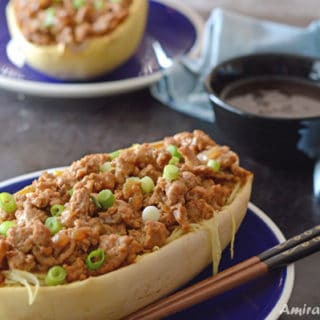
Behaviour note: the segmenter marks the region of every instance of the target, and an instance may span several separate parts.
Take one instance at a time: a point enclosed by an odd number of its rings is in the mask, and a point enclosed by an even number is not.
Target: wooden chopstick
[[[236,265],[221,272],[214,276],[204,280],[144,308],[132,314],[125,318],[127,320],[134,320],[141,319],[148,320],[159,319],[168,316],[191,306],[218,295],[266,274],[272,270],[286,265],[313,253],[320,249],[320,225],[291,238],[288,240],[265,251],[257,256],[252,257]]]

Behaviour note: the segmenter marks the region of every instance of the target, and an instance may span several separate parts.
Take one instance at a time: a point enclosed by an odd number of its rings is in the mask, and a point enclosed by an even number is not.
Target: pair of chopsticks
[[[267,250],[256,256],[250,258],[209,278],[206,279],[148,306],[126,317],[125,320],[138,320],[136,319],[150,320],[159,319],[168,316],[218,295],[266,274],[271,271],[285,266],[307,256],[316,252],[320,249],[320,225],[317,226],[291,238],[290,239]]]

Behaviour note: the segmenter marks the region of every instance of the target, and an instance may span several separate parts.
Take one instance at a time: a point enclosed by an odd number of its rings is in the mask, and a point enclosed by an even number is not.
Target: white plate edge
[[[10,91],[43,97],[68,98],[77,98],[115,95],[124,92],[129,92],[143,88],[159,80],[163,74],[163,70],[150,75],[141,77],[137,77],[124,80],[110,81],[96,83],[82,84],[50,84],[35,81],[19,79],[13,79],[0,75],[0,88]],[[181,2],[179,3],[174,3],[169,0],[153,0],[175,9],[184,15],[185,15],[195,28],[197,37],[195,42],[188,55],[192,57],[199,53],[202,45],[203,32],[204,28],[204,20],[196,11]]]
[[[282,312],[284,306],[289,300],[291,296],[293,290],[295,277],[295,272],[294,263],[286,267],[287,271],[285,282],[279,299],[267,316],[264,320],[274,320],[278,319],[281,315],[281,310]],[[248,208],[262,220],[271,230],[279,241],[282,242],[286,240],[285,236],[279,228],[271,218],[259,208],[257,206],[250,202]]]

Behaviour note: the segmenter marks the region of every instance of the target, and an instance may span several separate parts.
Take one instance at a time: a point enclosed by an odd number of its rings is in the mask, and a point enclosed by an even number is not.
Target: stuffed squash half
[[[27,63],[35,69],[53,77],[69,80],[91,78],[110,71],[126,61],[135,51],[144,33],[148,8],[148,0],[36,0],[32,1],[18,0],[11,0],[7,6],[6,14],[9,30],[12,38],[16,45],[24,55]]]
[[[4,320],[99,319],[119,319],[169,293],[192,278],[213,260],[214,272],[217,272],[221,251],[231,242],[232,249],[235,234],[245,215],[251,191],[252,174],[239,166],[238,156],[227,147],[218,145],[200,130],[191,133],[187,132],[180,133],[156,143],[146,143],[110,153],[88,155],[61,171],[45,172],[30,185],[13,195],[5,192],[0,194],[0,318]]]

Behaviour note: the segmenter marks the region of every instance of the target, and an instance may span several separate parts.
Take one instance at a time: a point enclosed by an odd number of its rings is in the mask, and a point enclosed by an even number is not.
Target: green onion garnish
[[[52,216],[60,216],[61,214],[65,209],[66,208],[62,205],[56,204],[57,205],[53,205],[50,209],[50,212]]]
[[[112,170],[113,168],[112,163],[109,161],[108,161],[104,163],[100,166],[100,171],[103,172],[108,172]]]
[[[95,196],[91,196],[91,198],[94,204],[97,208],[102,208],[102,207],[99,202]]]
[[[94,5],[96,10],[100,10],[104,8],[105,6],[105,0],[95,0]]]
[[[50,268],[45,278],[45,284],[48,286],[53,286],[63,284],[67,275],[67,273],[65,269],[63,267],[59,266],[54,266]]]
[[[167,146],[166,149],[167,151],[171,153],[172,156],[178,158],[180,160],[182,158],[182,154],[178,151],[178,148],[174,145],[171,144]]]
[[[4,221],[4,222],[0,224],[0,235],[7,236],[7,231],[12,227],[16,226],[16,223],[12,221]]]
[[[148,206],[144,208],[142,212],[142,217],[143,221],[159,221],[160,217],[160,211],[157,207],[153,206]]]
[[[105,189],[105,190],[100,191],[97,197],[97,199],[99,203],[103,209],[107,209],[111,207],[113,204],[115,200],[115,198],[113,194],[109,189]]]
[[[118,150],[117,150],[113,152],[109,154],[109,155],[111,159],[112,160],[113,160],[119,156],[120,155],[120,151]]]
[[[51,7],[50,6],[47,10],[46,8],[45,15],[43,25],[47,28],[53,26],[55,21],[55,9]]]
[[[101,267],[103,264],[105,260],[105,254],[103,249],[101,248],[94,250],[87,256],[86,260],[86,264],[89,269],[94,270],[95,270]]]
[[[72,3],[74,8],[79,9],[85,5],[86,4],[86,0],[73,0]]]
[[[209,159],[207,163],[208,167],[210,167],[213,171],[218,172],[220,169],[220,162],[218,162],[218,161],[214,159]]]
[[[178,157],[173,156],[170,160],[169,163],[170,164],[176,165],[177,164],[181,161],[180,160]]]
[[[141,179],[140,180],[141,188],[144,193],[149,193],[153,191],[154,187],[154,183],[152,179],[148,176],[146,176]]]
[[[7,213],[13,213],[17,208],[17,206],[14,198],[11,194],[6,192],[2,192],[1,194],[0,192],[0,208],[1,208]]]
[[[54,235],[62,229],[62,225],[60,221],[56,218],[58,217],[50,217],[45,220],[45,225],[50,231],[51,235]]]
[[[169,164],[164,167],[163,176],[166,180],[171,181],[176,180],[178,178],[179,174],[179,168],[177,166],[170,164]]]
[[[72,188],[71,187],[68,191],[69,196],[71,197],[73,195],[74,189]]]

